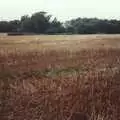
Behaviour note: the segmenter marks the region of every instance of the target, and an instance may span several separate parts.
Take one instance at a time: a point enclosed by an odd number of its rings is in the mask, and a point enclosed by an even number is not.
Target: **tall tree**
[[[49,22],[51,17],[49,14],[48,16],[46,12],[38,12],[34,14],[31,16],[31,19],[34,27],[34,31],[37,33],[45,33],[45,32],[48,28],[50,26],[50,22]]]
[[[24,15],[26,16],[22,16],[21,19],[21,24],[20,31],[25,32],[34,32],[34,27],[33,23],[31,19],[28,15]]]
[[[52,22],[51,20],[51,22],[48,29],[47,29],[46,33],[51,34],[60,33],[64,33],[65,32],[65,28],[64,28],[62,23],[57,20],[57,18],[54,18]]]

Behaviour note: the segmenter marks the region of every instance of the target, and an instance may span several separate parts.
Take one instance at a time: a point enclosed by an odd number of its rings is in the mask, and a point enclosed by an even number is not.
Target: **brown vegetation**
[[[110,48],[88,49],[83,49],[75,51],[65,50],[56,50],[58,51],[48,49],[44,51],[37,50],[24,52],[18,51],[12,52],[2,51],[3,48],[1,48],[0,57],[0,120],[84,120],[88,119],[93,120],[120,120],[120,94],[119,96],[120,90],[120,48]]]

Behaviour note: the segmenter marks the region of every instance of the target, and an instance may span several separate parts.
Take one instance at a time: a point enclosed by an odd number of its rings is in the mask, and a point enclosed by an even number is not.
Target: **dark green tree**
[[[21,17],[21,22],[20,31],[23,32],[35,32],[34,27],[34,25],[31,19],[31,18],[27,15]]]
[[[65,32],[65,28],[64,28],[62,23],[57,20],[57,18],[54,18],[52,22],[50,23],[49,27],[46,32],[46,33],[50,34],[54,34],[63,33]]]
[[[31,20],[34,27],[35,28],[33,28],[35,33],[45,33],[48,28],[49,28],[50,24],[50,20],[51,16],[49,14],[48,16],[46,12],[38,12],[36,13],[31,16]]]

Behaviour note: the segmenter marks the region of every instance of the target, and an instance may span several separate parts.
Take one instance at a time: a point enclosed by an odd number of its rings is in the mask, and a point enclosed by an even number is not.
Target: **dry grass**
[[[56,35],[43,35],[39,36],[34,35],[36,36],[0,36],[0,51],[5,52],[13,52],[18,51],[22,52],[37,51],[42,51],[47,49],[52,50],[62,50],[60,49],[69,50],[67,49],[74,51],[82,49],[100,48],[120,48],[120,35]]]
[[[14,45],[14,40],[10,39],[11,45],[12,48],[6,47],[10,45],[5,40],[9,38],[4,38],[6,43],[1,45],[0,58],[0,120],[85,120],[84,116],[88,116],[90,120],[120,120],[120,94],[119,96],[120,90],[120,51],[119,47],[115,47],[114,44],[113,47],[107,47],[106,41],[110,38],[113,42],[113,38],[110,36],[100,36],[105,39],[104,43],[106,47],[96,47],[100,41],[95,43],[96,46],[93,46],[97,49],[91,49],[90,45],[91,45],[93,37],[95,37],[94,40],[98,41],[98,39],[94,36],[91,36],[90,42],[87,37],[84,36],[84,39],[79,41],[89,41],[88,48],[77,49],[84,44],[78,44],[79,47],[75,49],[75,45],[72,39],[71,41],[64,40],[68,46],[72,41],[73,46],[70,50],[67,46],[67,49],[57,49],[55,50],[50,47],[52,46],[48,44],[45,50],[37,48],[33,50],[29,48],[25,48],[23,52],[20,46],[14,52],[13,49],[18,43]],[[54,46],[59,47],[59,41],[64,38],[67,39],[63,35],[55,39],[59,39],[57,44]],[[115,42],[117,41],[119,44],[119,37],[115,35]],[[50,36],[50,40],[52,43],[51,38],[56,36]],[[43,39],[44,35],[40,38]],[[31,36],[31,40],[34,36]],[[40,46],[43,43],[39,43]],[[74,37],[78,39],[75,35]],[[73,39],[73,36],[70,37]],[[23,42],[22,44],[24,49]],[[31,43],[27,43],[27,45]],[[87,42],[83,43],[86,44]]]

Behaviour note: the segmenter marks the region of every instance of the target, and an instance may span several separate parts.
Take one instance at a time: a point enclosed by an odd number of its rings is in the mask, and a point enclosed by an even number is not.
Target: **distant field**
[[[120,57],[120,35],[51,35],[29,36],[10,36],[0,35],[0,120],[120,120]],[[82,119],[86,117],[89,119]]]
[[[32,50],[50,49],[56,50],[57,49],[69,49],[74,51],[75,50],[94,48],[120,48],[120,35],[41,35],[35,36],[35,35],[33,36],[0,36],[0,49],[4,50],[9,49],[11,51],[17,49],[15,50],[25,51],[23,50],[27,51]]]

